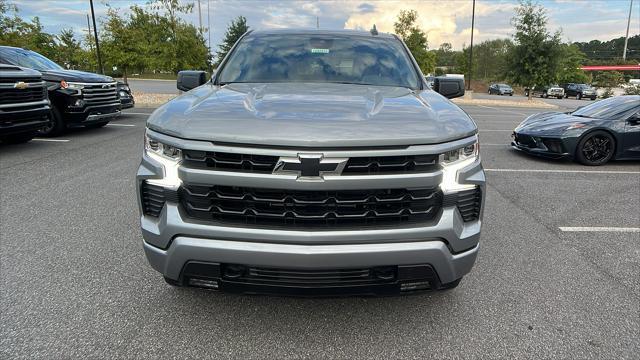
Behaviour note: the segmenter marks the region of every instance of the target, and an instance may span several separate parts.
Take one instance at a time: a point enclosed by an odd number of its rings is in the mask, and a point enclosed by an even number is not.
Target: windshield
[[[510,86],[503,84],[499,85],[500,88],[506,89],[510,89]]]
[[[39,71],[43,70],[58,69],[62,69],[62,67],[45,57],[33,51],[15,48],[2,48],[0,51],[0,56],[13,65],[34,69]]]
[[[580,84],[579,83],[578,88],[583,89],[589,89],[592,88],[588,85],[584,84]]]
[[[401,42],[394,38],[355,36],[300,34],[267,34],[263,35],[249,35],[240,42],[221,71],[218,81],[222,83],[241,82],[266,83],[283,82],[303,82],[348,83],[355,84],[405,87],[414,89],[419,87],[418,76]]]
[[[616,97],[603,100],[597,102],[586,106],[575,111],[570,114],[577,116],[610,120],[614,120],[622,118],[627,113],[632,111],[632,110],[640,108],[640,96],[627,96],[623,97]]]

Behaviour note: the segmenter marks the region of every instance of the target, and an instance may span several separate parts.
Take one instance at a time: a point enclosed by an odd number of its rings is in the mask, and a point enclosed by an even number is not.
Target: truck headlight
[[[164,169],[164,175],[162,179],[151,179],[145,180],[151,184],[175,189],[180,186],[181,182],[178,175],[178,171],[179,165],[182,159],[182,154],[181,149],[164,143],[151,137],[145,132],[144,150],[146,155],[162,164]]]
[[[458,171],[474,163],[479,158],[479,142],[454,150],[450,151],[440,155],[440,161],[443,171],[443,177],[440,185],[441,189],[444,193],[448,193],[472,189],[477,186],[474,184],[460,184],[457,179]]]

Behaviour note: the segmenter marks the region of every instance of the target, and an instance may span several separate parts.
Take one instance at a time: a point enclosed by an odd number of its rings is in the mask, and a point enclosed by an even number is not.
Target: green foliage
[[[474,77],[490,81],[495,81],[502,80],[507,70],[507,55],[513,46],[513,42],[509,39],[497,39],[493,40],[487,40],[474,47],[473,55],[474,57]]]
[[[246,18],[242,16],[238,16],[236,19],[232,20],[227,29],[223,41],[219,46],[219,49],[216,54],[216,68],[231,49],[240,38],[243,34],[250,30],[247,24]]]
[[[635,84],[633,85],[631,85],[631,84],[627,86],[624,91],[625,95],[640,95],[640,85]]]
[[[455,65],[455,59],[454,59],[456,52],[452,50],[452,45],[449,43],[442,43],[439,48],[435,50],[437,62],[437,66],[451,66]]]
[[[609,88],[616,87],[623,83],[624,81],[622,73],[615,71],[600,71],[595,74],[594,81],[594,86],[602,88]]]
[[[0,0],[0,44],[11,46],[21,47],[36,51],[48,57],[53,57],[56,52],[56,45],[54,36],[43,31],[42,25],[38,17],[32,18],[30,22],[25,21],[19,17],[18,8],[14,5],[3,0]]]
[[[604,99],[612,97],[614,94],[611,88],[609,87],[608,86],[602,94],[601,97]]]
[[[408,47],[423,73],[426,74],[435,72],[436,60],[436,52],[432,51],[428,51],[428,45],[427,38],[424,32],[419,29],[415,24],[418,15],[415,10],[402,10],[398,15],[397,20],[394,24],[394,29],[397,35],[399,35]]]
[[[527,87],[544,84],[549,84],[555,82],[557,71],[560,66],[561,50],[560,35],[559,31],[552,35],[547,30],[547,16],[544,8],[528,0],[520,3],[516,10],[516,16],[511,20],[515,28],[514,41],[515,45],[508,55],[508,76],[515,84]]]
[[[561,83],[584,83],[588,82],[588,75],[579,67],[584,65],[587,59],[584,53],[574,44],[561,44],[561,50],[560,61],[557,74],[556,82]]]
[[[578,47],[578,49],[584,53],[589,60],[598,60],[590,63],[601,64],[614,63],[619,64],[621,61],[624,45],[624,37],[620,37],[608,41],[592,40],[588,42],[577,42],[573,44]],[[627,55],[627,63],[632,64],[637,64],[640,59],[640,35],[629,36]]]

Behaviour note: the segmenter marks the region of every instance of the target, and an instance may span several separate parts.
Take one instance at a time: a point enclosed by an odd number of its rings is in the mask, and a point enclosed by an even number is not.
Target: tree
[[[131,27],[127,20],[121,17],[118,10],[110,7],[107,12],[107,19],[103,23],[103,30],[102,43],[105,62],[122,70],[124,83],[128,82],[127,81],[128,70],[135,66],[140,66],[143,57],[140,56],[142,53],[138,47],[140,37],[137,31]]]
[[[415,24],[418,15],[415,10],[401,10],[394,25],[394,29],[397,35],[399,35],[408,47],[423,73],[434,73],[436,64],[436,53],[428,51],[428,45],[427,38],[424,32],[419,29]]]
[[[454,57],[455,53],[452,49],[452,45],[449,43],[442,43],[439,48],[435,50],[437,62],[437,66],[451,66],[455,65],[455,61]]]
[[[559,67],[561,52],[559,31],[552,35],[547,30],[547,18],[545,9],[538,4],[534,4],[529,0],[521,2],[516,9],[516,15],[512,20],[515,30],[514,39],[515,45],[509,55],[508,74],[514,83],[530,88],[536,85],[544,85],[552,83],[556,78],[556,72]],[[532,92],[529,92],[529,101],[532,97]]]
[[[240,38],[244,34],[249,30],[245,16],[238,16],[236,19],[232,20],[227,29],[223,41],[219,46],[219,50],[216,54],[216,62],[215,66],[217,67],[234,45]]]
[[[584,83],[588,82],[588,75],[580,68],[585,63],[587,59],[584,53],[574,44],[562,44],[561,51],[560,62],[556,79],[558,83]]]
[[[511,39],[496,39],[494,40],[487,40],[474,47],[474,64],[480,71],[474,71],[474,73],[485,80],[492,81],[502,80],[507,72],[507,55],[513,46]]]
[[[83,64],[86,53],[82,48],[80,41],[76,40],[72,29],[62,29],[60,34],[56,35],[56,55],[53,60],[54,60],[60,64],[66,65],[68,68],[75,69],[87,64]]]

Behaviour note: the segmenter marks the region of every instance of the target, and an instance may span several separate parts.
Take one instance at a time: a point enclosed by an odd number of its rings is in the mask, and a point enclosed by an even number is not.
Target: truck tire
[[[582,98],[582,94],[580,93],[579,93],[576,95],[576,99],[579,100],[583,99]]]
[[[42,129],[38,131],[39,135],[47,137],[53,137],[61,135],[67,129],[61,115],[57,108],[54,106],[52,106],[49,118],[51,119],[48,125]]]

